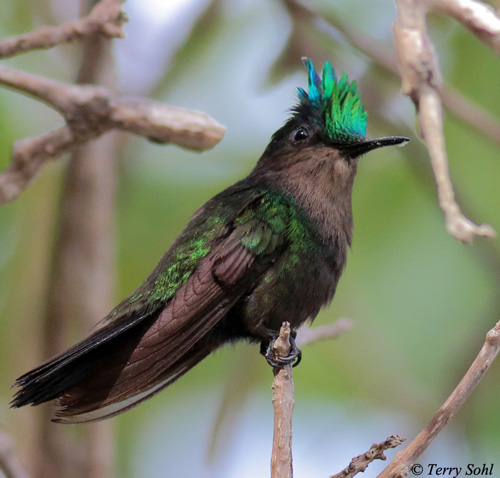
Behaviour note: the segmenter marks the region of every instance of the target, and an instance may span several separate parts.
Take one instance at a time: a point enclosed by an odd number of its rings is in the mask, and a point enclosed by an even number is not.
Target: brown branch
[[[419,111],[419,116],[422,134],[426,140],[436,180],[440,205],[445,213],[446,226],[449,233],[454,237],[465,242],[471,242],[474,235],[493,237],[496,232],[488,225],[478,226],[464,216],[455,200],[452,184],[449,175],[448,161],[444,144],[441,101],[452,112],[474,129],[499,144],[500,140],[500,125],[496,119],[449,86],[443,90],[438,79],[440,75],[432,46],[426,32],[424,3],[414,0],[406,3],[415,5],[422,20],[416,29],[417,35],[408,34],[407,42],[403,41],[402,29],[395,25],[396,44],[400,43],[398,50],[401,65],[404,60],[415,63],[420,61],[415,49],[420,47],[426,54],[420,65],[427,67],[420,70],[420,75],[410,74],[409,79],[422,80],[421,94],[424,100]],[[390,55],[373,39],[356,30],[350,29],[335,17],[325,17],[326,21],[344,36],[348,42],[375,60],[390,73],[397,74],[397,67]],[[302,10],[303,16],[315,20],[324,20],[296,0],[285,0],[285,4],[291,5]],[[490,31],[496,31],[496,16],[485,7],[491,15],[487,18],[479,2],[474,2],[477,11],[483,12],[482,23],[490,26]],[[467,7],[471,0],[464,0],[461,18],[470,25],[479,26],[478,15],[467,15]],[[418,97],[411,95],[418,108]],[[453,16],[457,17],[458,10],[456,7]],[[454,1],[454,5],[462,7],[462,5]],[[489,24],[484,18],[490,19]]]
[[[296,342],[299,347],[319,341],[324,340],[336,339],[348,332],[353,328],[353,323],[348,319],[338,319],[338,321],[318,327],[312,328],[307,325],[303,325],[298,329]]]
[[[103,35],[108,38],[124,38],[125,35],[121,26],[126,22],[126,17],[121,8],[122,0],[101,0],[93,9],[89,15],[59,26],[45,26],[31,32],[17,36],[6,38],[0,41],[0,58],[8,58],[31,50],[42,49],[49,49],[58,44],[70,42],[98,33]]]
[[[342,21],[338,15],[326,15],[320,16],[305,6],[297,0],[285,0],[285,5],[293,7],[301,19],[308,18],[316,22],[326,22],[338,32],[348,43],[374,61],[390,75],[394,78],[399,80],[399,72],[396,59],[386,47],[375,39],[365,34],[359,29],[351,28]],[[440,91],[442,102],[445,108],[470,127],[496,144],[500,146],[500,122],[491,114],[480,107],[450,85],[445,85]]]
[[[439,203],[445,214],[446,228],[452,236],[464,242],[471,243],[474,236],[493,237],[495,233],[492,227],[488,225],[478,226],[464,216],[455,200],[453,189],[450,177],[444,137],[441,99],[439,91],[441,87],[440,73],[437,58],[431,41],[427,33],[426,22],[427,4],[418,0],[397,0],[398,18],[394,25],[394,34],[401,74],[403,93],[411,97],[416,106],[422,135],[427,145],[437,185]]]
[[[488,225],[478,226],[464,216],[455,200],[452,184],[449,175],[448,161],[444,144],[441,100],[452,111],[476,130],[492,139],[495,143],[500,143],[500,125],[494,117],[472,103],[451,87],[442,89],[436,54],[426,30],[425,16],[432,0],[427,3],[417,0],[398,1],[399,21],[395,23],[394,32],[403,82],[403,92],[412,97],[418,109],[422,135],[426,141],[438,189],[439,203],[445,214],[446,226],[449,233],[454,237],[465,242],[471,242],[474,235],[493,238],[495,231]],[[397,75],[398,69],[394,60],[376,41],[361,32],[349,28],[335,17],[328,16],[324,18],[316,14],[297,0],[283,0],[289,9],[293,4],[294,12],[301,11],[300,17],[315,21],[326,21],[345,37],[347,41],[374,60],[392,74]],[[462,18],[468,18],[464,6]],[[467,3],[473,0],[462,0]],[[421,95],[423,99],[422,105],[420,101]]]
[[[293,478],[292,457],[292,421],[293,409],[295,404],[294,397],[294,389],[292,365],[290,364],[283,367],[277,367],[273,369],[274,376],[273,387],[273,396],[272,400],[274,415],[274,425],[273,446],[271,464],[271,478]],[[277,359],[281,357],[288,357],[290,350],[290,333],[291,331],[289,322],[284,322],[281,327],[280,334],[274,345],[274,352]]]
[[[430,8],[435,11],[441,12],[454,18],[473,33],[477,38],[500,55],[500,18],[492,6],[476,0],[430,0]]]
[[[30,476],[26,471],[18,459],[14,451],[14,445],[10,436],[0,428],[0,471],[4,474],[6,478],[29,478]]]
[[[273,395],[274,425],[273,446],[271,464],[271,478],[293,478],[292,453],[292,423],[293,409],[295,404],[294,397],[294,389],[292,365],[290,364],[283,367],[274,367]],[[306,327],[299,328],[297,344],[303,345],[324,339],[337,338],[352,328],[352,322],[346,319],[341,319],[333,323],[313,329]],[[290,336],[291,330],[289,322],[284,322],[281,327],[280,334],[274,345],[274,352],[276,359],[289,356],[290,350]]]
[[[395,458],[377,478],[404,478],[415,462],[444,427],[456,414],[479,383],[493,362],[500,350],[500,320],[487,334],[485,342],[476,358],[458,385],[429,423],[405,449],[397,454]]]
[[[396,435],[392,435],[383,442],[379,443],[374,443],[367,452],[353,458],[348,466],[340,472],[330,477],[331,478],[352,478],[357,474],[365,471],[369,464],[376,460],[380,460],[384,461],[387,459],[384,453],[388,449],[397,447],[404,442],[407,438]]]
[[[11,164],[0,176],[0,205],[14,199],[25,190],[48,160],[71,150],[114,129],[118,129],[140,135],[158,143],[172,143],[182,147],[199,151],[212,148],[222,139],[225,128],[206,114],[162,104],[158,102],[119,95],[106,88],[92,85],[72,85],[13,70],[0,66],[0,83],[31,95],[55,109],[65,118],[67,125],[37,137],[23,139],[15,143],[11,155]]]
[[[114,220],[117,156],[120,137],[116,134],[109,134],[75,150],[65,172],[62,195],[59,202],[59,214],[47,293],[44,321],[43,356],[52,356],[67,347],[70,317],[72,331],[79,334],[86,333],[111,308],[114,285],[114,263],[115,255]],[[112,421],[106,421],[83,427],[77,436],[71,436],[65,428],[50,422],[53,417],[53,406],[42,407],[40,442],[38,446],[39,460],[35,468],[38,478],[53,476],[61,478],[88,478],[113,477],[113,444]],[[113,63],[111,59],[111,42],[101,36],[95,35],[85,39],[83,60],[77,78],[77,83],[104,83],[108,86],[114,86]]]

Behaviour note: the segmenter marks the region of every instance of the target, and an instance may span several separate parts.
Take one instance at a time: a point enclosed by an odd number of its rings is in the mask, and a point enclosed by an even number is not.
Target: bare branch
[[[292,457],[292,416],[295,403],[294,398],[294,389],[292,365],[290,364],[283,367],[275,368],[273,370],[275,377],[273,383],[273,396],[272,400],[274,415],[274,427],[273,444],[271,464],[271,478],[293,478]],[[281,328],[279,336],[274,345],[274,352],[277,358],[282,357],[287,357],[290,352],[290,333],[291,331],[289,322],[284,322]]]
[[[298,329],[296,342],[299,347],[319,341],[323,340],[336,339],[349,331],[353,328],[353,323],[348,319],[340,319],[332,323],[318,327],[312,328],[305,324]]]
[[[99,135],[111,129],[121,129],[141,135],[159,143],[173,143],[189,149],[200,150],[210,149],[222,139],[225,128],[205,114],[167,105],[146,99],[122,96],[104,87],[91,85],[75,85],[52,80],[0,66],[0,84],[14,88],[23,93],[27,93],[55,109],[64,117],[76,136]]]
[[[57,26],[45,26],[29,33],[4,39],[0,41],[0,58],[8,58],[31,50],[42,49],[48,49],[58,44],[70,42],[98,33],[110,38],[124,38],[125,35],[121,26],[126,22],[126,17],[121,8],[122,0],[101,0],[93,9],[89,15],[63,25]]]
[[[418,104],[419,112],[419,121],[422,137],[426,141],[437,186],[439,203],[445,214],[446,227],[449,234],[463,242],[471,243],[474,236],[495,237],[495,230],[488,224],[479,225],[475,224],[463,215],[455,199],[452,183],[449,174],[448,160],[445,147],[441,104],[438,92],[428,85],[420,87]]]
[[[377,478],[398,478],[407,476],[408,472],[419,457],[443,428],[454,416],[477,386],[500,351],[500,320],[487,334],[485,342],[476,358],[458,385],[430,422],[404,450],[398,453],[393,461],[383,471]]]
[[[14,143],[11,159],[11,164],[4,172],[0,174],[0,205],[14,199],[23,191],[27,188],[31,181],[37,175],[44,164],[51,156],[60,154],[79,144],[74,138],[71,130],[67,125],[56,130],[37,137],[24,139]]]
[[[88,141],[94,139],[111,130],[118,129],[136,134],[158,143],[173,143],[185,148],[199,151],[213,148],[222,138],[226,129],[206,114],[166,105],[146,99],[121,96],[106,88],[92,85],[72,85],[13,70],[0,66],[0,83],[31,95],[47,104],[62,114],[68,124],[38,137],[24,139],[15,143],[11,156],[11,164],[0,176],[0,205],[16,198],[30,183],[49,159],[70,151]]]
[[[407,438],[396,435],[392,435],[383,442],[379,443],[374,443],[366,453],[353,458],[349,465],[342,471],[330,477],[331,478],[352,478],[357,474],[365,471],[369,464],[376,460],[385,460],[387,459],[384,453],[387,449],[394,448],[398,446],[404,442]]]
[[[111,119],[115,127],[147,138],[152,141],[159,143],[172,143],[185,148],[197,151],[201,151],[213,148],[221,141],[226,130],[222,125],[205,113],[167,105],[147,99],[127,97],[116,97],[112,103]]]
[[[4,474],[6,478],[29,478],[29,475],[19,461],[14,452],[14,447],[13,442],[9,435],[0,428],[0,471]]]
[[[445,214],[446,228],[452,236],[464,242],[471,243],[474,236],[493,237],[495,233],[492,227],[488,225],[478,226],[464,216],[455,200],[453,189],[449,174],[449,170],[444,137],[441,101],[439,91],[441,86],[440,75],[437,58],[426,28],[426,4],[417,0],[397,0],[398,14],[398,20],[394,25],[394,33],[402,79],[402,92],[411,97],[417,107],[421,133],[427,145],[437,185],[439,202],[441,207]]]
[[[492,6],[476,0],[430,0],[430,7],[431,9],[451,16],[461,23],[486,45],[493,49],[498,54],[500,54],[500,18]]]
[[[387,47],[368,35],[364,34],[360,29],[351,28],[343,22],[340,17],[331,15],[323,16],[318,15],[297,0],[285,0],[285,5],[292,5],[300,14],[300,18],[309,18],[317,23],[326,22],[342,35],[347,42],[373,60],[389,74],[399,79],[399,74],[397,62]],[[445,108],[470,127],[496,144],[500,145],[500,123],[494,116],[474,103],[450,85],[440,89],[441,98]]]
[[[427,34],[425,19],[427,3],[415,0],[399,1],[400,20],[395,24],[394,32],[403,82],[403,91],[410,95],[418,108],[421,131],[427,143],[436,180],[440,205],[444,212],[447,230],[454,237],[464,242],[471,242],[474,236],[494,237],[495,231],[488,225],[476,225],[464,216],[455,200],[444,142],[441,99],[447,108],[480,133],[487,136],[496,143],[500,143],[500,125],[496,119],[449,86],[442,90],[436,56],[431,42]],[[338,31],[354,46],[375,60],[389,72],[397,75],[397,66],[391,56],[375,41],[357,30],[351,29],[334,17],[327,17],[326,21]],[[296,0],[285,0],[285,5],[292,5],[304,14],[300,16],[319,21],[325,20]],[[426,92],[423,104],[419,106],[420,93]],[[463,17],[468,17],[464,12]]]

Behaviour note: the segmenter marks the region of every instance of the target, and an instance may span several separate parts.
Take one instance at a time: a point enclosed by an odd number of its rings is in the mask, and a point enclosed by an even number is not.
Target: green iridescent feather
[[[236,195],[220,202],[212,201],[206,204],[202,213],[195,215],[190,224],[190,231],[197,231],[193,234],[181,234],[177,240],[148,279],[148,287],[140,289],[116,308],[109,316],[108,320],[120,315],[125,307],[139,310],[144,308],[149,309],[172,298],[200,265],[203,260],[213,251],[216,243],[234,228],[239,229],[238,241],[256,256],[267,256],[276,254],[285,240],[289,244],[290,260],[284,261],[278,269],[283,271],[297,264],[297,254],[310,247],[312,234],[307,220],[294,203],[294,200],[268,189],[253,189],[246,199]],[[234,201],[241,201],[248,205],[234,215]]]
[[[333,66],[327,61],[322,73],[322,78],[315,72],[313,62],[306,58],[303,62],[308,74],[308,92],[301,88],[298,89],[300,101],[306,103],[317,110],[324,123],[323,128],[331,140],[340,143],[358,141],[366,136],[367,114],[361,101],[361,97],[355,80],[350,83],[345,72],[338,81]]]

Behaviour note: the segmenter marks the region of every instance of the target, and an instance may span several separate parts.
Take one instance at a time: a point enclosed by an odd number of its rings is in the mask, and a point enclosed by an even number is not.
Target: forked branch
[[[401,478],[406,477],[411,468],[437,435],[456,414],[479,383],[490,366],[500,351],[500,320],[487,334],[485,342],[476,358],[458,385],[429,423],[404,450],[398,453],[393,461],[383,471],[377,478]]]
[[[55,26],[44,26],[38,29],[28,33],[3,39],[0,42],[0,58],[7,58],[33,50],[40,49],[48,49],[59,44],[81,39],[90,35],[99,33],[109,38],[123,38],[125,35],[122,28],[127,19],[121,8],[122,0],[101,0],[93,9],[89,15],[63,25]]]
[[[434,2],[418,0],[397,0],[398,18],[394,25],[394,34],[402,80],[403,93],[411,97],[417,109],[421,134],[427,145],[437,185],[439,204],[445,214],[446,228],[453,237],[467,243],[471,243],[474,236],[494,237],[495,233],[492,227],[486,224],[476,225],[463,215],[455,199],[452,183],[450,177],[443,125],[441,97],[441,75],[435,50],[427,31],[426,15]],[[456,15],[459,7],[465,12],[468,3],[475,4],[480,2],[465,1],[463,6],[458,6],[454,9]]]
[[[116,129],[136,134],[158,143],[172,143],[182,147],[199,151],[209,149],[216,145],[223,137],[225,128],[206,114],[167,105],[143,98],[137,98],[120,95],[106,88],[92,85],[74,85],[52,80],[0,66],[0,85],[11,87],[32,96],[58,111],[66,119],[66,124],[54,130],[37,137],[23,139],[15,143],[11,155],[11,164],[0,176],[0,205],[14,199],[25,190],[47,161],[72,150],[90,140],[94,139],[111,130]]]
[[[385,461],[387,459],[384,453],[388,449],[397,447],[407,439],[397,435],[392,435],[384,441],[380,443],[374,443],[367,452],[353,458],[348,466],[340,472],[330,477],[331,478],[352,478],[357,474],[365,471],[369,464],[376,460],[381,460]]]

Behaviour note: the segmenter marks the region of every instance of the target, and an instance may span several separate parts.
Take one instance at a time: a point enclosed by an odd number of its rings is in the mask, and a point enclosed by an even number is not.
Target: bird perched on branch
[[[351,244],[353,226],[351,196],[359,157],[377,148],[407,143],[406,137],[365,138],[366,115],[355,80],[350,84],[345,72],[338,81],[332,66],[327,61],[320,79],[310,59],[303,59],[308,75],[308,91],[298,88],[299,101],[287,122],[277,131],[250,175],[218,194],[199,209],[144,283],[104,318],[102,327],[67,351],[20,377],[15,383],[19,388],[11,405],[16,407],[56,400],[58,407],[54,421],[64,423],[81,423],[111,417],[136,405],[168,386],[224,343],[245,340],[261,344],[261,351],[271,365],[278,366],[300,360],[300,352],[294,344],[289,357],[275,357],[271,347],[284,321],[290,322],[294,332],[307,319],[314,319],[320,309],[331,301],[346,262],[347,251]]]

